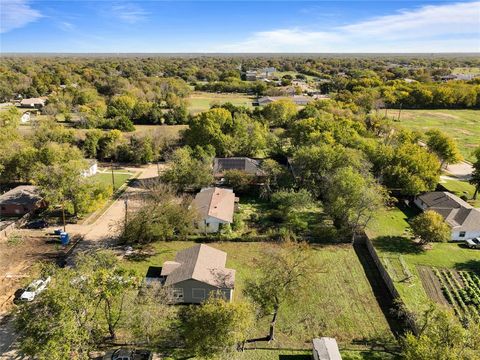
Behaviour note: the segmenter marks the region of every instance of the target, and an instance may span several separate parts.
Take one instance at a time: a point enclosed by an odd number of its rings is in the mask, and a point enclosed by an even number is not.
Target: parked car
[[[474,239],[469,239],[465,240],[465,245],[466,243],[467,247],[474,249],[480,249],[480,238],[472,238]]]
[[[52,278],[48,277],[44,279],[38,279],[29,284],[28,286],[23,292],[20,297],[20,301],[33,301],[35,298],[37,296],[46,289]]]
[[[41,219],[36,219],[38,220],[33,220],[29,222],[25,225],[25,228],[32,229],[42,229],[48,227],[48,224],[45,220]]]
[[[108,352],[103,358],[105,360],[151,360],[153,355],[151,351],[148,350],[132,349],[119,348],[112,352]]]

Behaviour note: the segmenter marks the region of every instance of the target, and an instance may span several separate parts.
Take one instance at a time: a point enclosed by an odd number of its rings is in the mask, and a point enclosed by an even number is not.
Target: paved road
[[[69,258],[74,258],[78,252],[105,246],[111,243],[119,233],[119,225],[124,221],[125,211],[125,205],[124,201],[128,196],[130,204],[135,194],[139,193],[142,189],[128,186],[124,193],[97,219],[91,224],[80,225],[76,224],[72,225],[67,225],[67,231],[72,235],[82,235],[84,238],[76,247]],[[17,352],[15,343],[17,336],[14,330],[12,319],[6,315],[0,318],[0,359],[24,359]],[[133,172],[142,171],[137,179],[148,179],[158,177],[158,169],[156,164],[153,165],[149,165],[140,169],[137,168],[127,169]],[[160,170],[162,169],[162,165],[160,165]]]
[[[461,161],[463,162],[461,162],[457,164],[451,164],[446,167],[445,172],[450,175],[455,177],[458,179],[466,180],[470,179],[471,175],[472,174],[474,169],[473,168],[471,164]]]

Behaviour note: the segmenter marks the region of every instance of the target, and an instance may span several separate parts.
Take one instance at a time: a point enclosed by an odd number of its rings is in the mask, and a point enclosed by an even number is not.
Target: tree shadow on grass
[[[419,254],[425,251],[421,246],[415,243],[411,240],[407,238],[398,236],[384,236],[375,238],[374,243],[376,248],[382,251],[400,254]]]
[[[473,272],[479,275],[480,275],[480,260],[471,260],[461,263],[456,263],[454,266],[456,270]],[[474,251],[478,251],[480,255],[480,250],[471,250]]]
[[[305,355],[293,354],[291,355],[279,355],[278,359],[281,360],[311,360],[313,356],[309,355]]]

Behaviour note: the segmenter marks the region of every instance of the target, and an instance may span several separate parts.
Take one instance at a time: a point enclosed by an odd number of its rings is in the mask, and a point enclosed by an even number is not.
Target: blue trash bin
[[[69,241],[69,234],[65,232],[61,232],[60,235],[61,244],[64,245],[68,245]]]

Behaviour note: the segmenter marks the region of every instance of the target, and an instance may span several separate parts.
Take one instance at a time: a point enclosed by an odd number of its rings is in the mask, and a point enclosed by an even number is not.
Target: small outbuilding
[[[336,340],[333,338],[326,337],[317,338],[313,339],[313,360],[342,360],[338,347]]]
[[[18,186],[0,196],[0,216],[22,216],[44,206],[45,205],[36,187],[29,185],[24,185],[22,186]]]
[[[235,278],[235,270],[226,268],[227,253],[209,246],[203,244],[199,244],[181,251],[177,253],[174,261],[166,261],[162,266],[160,275],[165,286],[170,287],[172,292],[173,302],[178,303],[200,304],[208,299],[211,295],[218,294],[222,295],[227,301],[232,301]]]
[[[96,160],[94,159],[88,159],[87,161],[88,163],[88,167],[84,170],[82,172],[82,176],[85,177],[89,177],[95,175],[98,171],[98,165]]]

